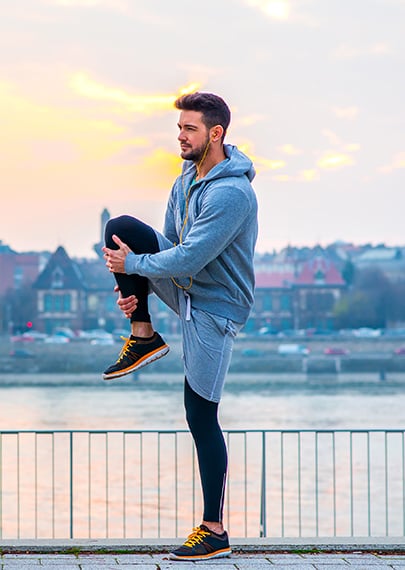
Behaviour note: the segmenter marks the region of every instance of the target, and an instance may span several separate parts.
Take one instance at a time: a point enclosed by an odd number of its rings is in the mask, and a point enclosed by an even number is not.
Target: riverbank
[[[373,339],[353,339],[309,338],[300,343],[305,345],[310,351],[308,356],[296,355],[282,356],[278,355],[278,346],[291,341],[270,337],[243,337],[236,340],[230,373],[316,375],[375,374],[383,381],[389,375],[405,375],[405,356],[394,355],[394,351],[405,343],[402,339],[386,339],[382,337]],[[116,359],[121,345],[117,343],[113,345],[94,345],[89,342],[71,342],[64,344],[45,344],[40,342],[24,343],[13,343],[7,338],[3,338],[0,344],[0,374],[75,374],[98,373]],[[142,373],[182,373],[183,369],[181,342],[178,337],[168,338],[171,350],[165,358],[142,370]],[[340,349],[348,354],[325,355],[325,348]]]

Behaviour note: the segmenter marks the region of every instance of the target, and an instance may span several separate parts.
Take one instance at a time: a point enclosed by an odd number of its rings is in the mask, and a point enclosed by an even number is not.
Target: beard
[[[192,162],[196,163],[200,162],[206,150],[208,143],[209,145],[210,139],[208,135],[206,139],[206,140],[200,147],[187,149],[188,150],[181,151],[180,155],[182,159],[187,160],[194,161]]]

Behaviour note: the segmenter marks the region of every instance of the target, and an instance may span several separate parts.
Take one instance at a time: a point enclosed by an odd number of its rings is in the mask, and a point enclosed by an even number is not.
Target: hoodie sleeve
[[[150,278],[183,277],[195,275],[200,271],[211,261],[218,257],[223,250],[231,243],[239,232],[250,211],[251,205],[248,198],[241,188],[234,185],[223,183],[205,193],[200,212],[181,245],[153,254],[138,254],[128,253],[125,263],[125,269],[128,274],[136,273]],[[170,231],[167,226],[166,231]]]
[[[179,242],[179,237],[177,233],[175,222],[175,212],[174,203],[173,190],[172,189],[168,202],[166,210],[163,231],[164,236],[171,241],[173,245]]]

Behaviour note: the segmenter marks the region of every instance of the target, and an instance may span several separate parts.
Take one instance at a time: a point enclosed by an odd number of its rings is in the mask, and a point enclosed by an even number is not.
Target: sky
[[[106,207],[111,215],[132,214],[161,230],[167,197],[181,166],[177,136],[178,111],[172,105],[179,94],[198,90],[218,93],[228,102],[233,115],[226,141],[239,147],[253,160],[257,171],[254,186],[259,201],[259,225],[258,252],[278,250],[287,245],[326,245],[335,241],[395,245],[404,244],[405,180],[405,44],[404,40],[405,0],[207,0],[198,3],[182,0],[15,0],[2,3],[0,25],[0,240],[17,251],[55,250],[61,244],[71,256],[91,257],[93,245],[101,239],[101,212]]]

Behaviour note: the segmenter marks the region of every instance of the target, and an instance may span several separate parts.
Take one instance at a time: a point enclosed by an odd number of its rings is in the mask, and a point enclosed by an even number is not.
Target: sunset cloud
[[[290,2],[287,0],[245,0],[247,5],[258,9],[271,19],[280,20],[286,20],[289,18],[291,9],[290,6]]]
[[[174,180],[181,172],[182,159],[177,155],[168,151],[163,148],[157,148],[150,154],[146,155],[135,165],[134,172],[135,177],[141,181],[143,188],[150,188],[155,191],[149,198],[160,199],[167,196],[168,190],[172,185]],[[164,192],[158,192],[164,189]]]
[[[316,169],[303,169],[299,174],[298,178],[303,181],[308,182],[316,181],[320,179],[320,175],[318,170]]]
[[[122,10],[127,8],[127,2],[124,0],[44,0],[47,4],[65,7],[69,7],[76,8],[74,7],[85,8],[108,8],[116,10]]]
[[[302,153],[302,150],[298,149],[298,148],[291,144],[285,144],[277,148],[280,150],[280,151],[288,155],[298,155]]]
[[[405,168],[405,151],[404,151],[396,153],[393,157],[390,163],[379,168],[379,172],[387,174],[391,173],[396,170],[399,169]]]
[[[324,169],[335,169],[347,166],[354,164],[354,160],[350,155],[342,153],[336,153],[331,151],[329,152],[325,152],[321,158],[317,162],[317,167]]]
[[[285,161],[277,159],[270,159],[258,156],[254,152],[252,143],[245,143],[243,144],[239,144],[238,148],[248,156],[253,162],[257,172],[262,172],[272,170],[277,170],[285,167],[286,164]]]
[[[350,106],[348,107],[333,107],[332,110],[335,115],[340,118],[352,120],[356,118],[358,115],[359,111],[358,107],[354,106]]]
[[[338,146],[342,144],[340,139],[337,134],[329,129],[324,129],[320,132],[328,139],[329,143],[335,146]]]
[[[77,73],[70,79],[70,86],[77,94],[90,99],[102,101],[108,101],[119,104],[132,112],[149,115],[158,112],[172,110],[176,98],[184,94],[196,91],[201,86],[197,83],[192,83],[181,88],[177,93],[173,94],[135,95],[129,93],[122,89],[105,85],[94,80],[84,73]]]

